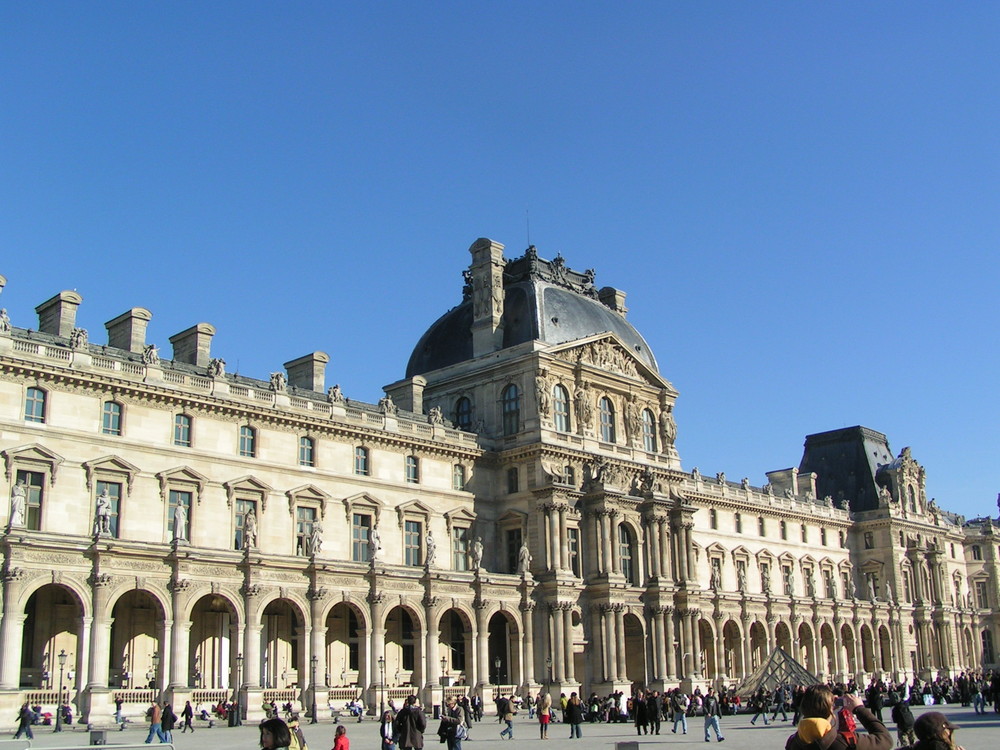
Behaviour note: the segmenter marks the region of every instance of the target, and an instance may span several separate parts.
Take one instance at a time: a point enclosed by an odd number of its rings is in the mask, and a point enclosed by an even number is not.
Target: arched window
[[[917,508],[915,492],[913,487],[911,484],[907,489],[909,511],[915,513],[917,512]]]
[[[354,453],[354,474],[362,476],[368,476],[370,472],[369,453],[368,449],[362,446],[356,446]]]
[[[501,397],[503,436],[511,436],[517,434],[520,429],[520,392],[517,386],[513,384],[509,384],[503,389]]]
[[[633,552],[632,535],[629,528],[626,524],[620,524],[618,528],[619,556],[621,573],[629,584],[636,585],[635,576],[635,568],[633,562]]]
[[[192,443],[191,431],[192,427],[192,420],[190,416],[183,414],[176,414],[174,420],[174,446],[191,447]]]
[[[472,405],[470,399],[463,396],[457,400],[455,407],[455,423],[459,430],[470,431],[472,427]]]
[[[552,394],[554,428],[560,432],[570,432],[571,428],[569,400],[569,395],[567,389],[561,385],[558,384],[553,387]]]
[[[602,397],[599,402],[600,423],[601,441],[608,443],[612,443],[616,442],[615,426],[615,416],[614,407],[611,401],[608,397]]]
[[[642,411],[642,430],[644,451],[652,453],[657,452],[657,440],[655,422],[653,414],[648,408]]]
[[[256,457],[256,431],[253,427],[244,425],[240,427],[239,438],[239,455],[245,457]]]
[[[102,434],[120,436],[122,433],[122,422],[123,408],[120,403],[113,401],[108,401],[103,404],[102,421]]]
[[[47,392],[41,389],[32,387],[27,389],[26,394],[25,408],[24,417],[26,422],[44,423],[46,415],[46,400]]]
[[[299,465],[311,467],[315,465],[315,444],[313,439],[307,436],[301,436],[299,439],[299,446],[298,457]]]

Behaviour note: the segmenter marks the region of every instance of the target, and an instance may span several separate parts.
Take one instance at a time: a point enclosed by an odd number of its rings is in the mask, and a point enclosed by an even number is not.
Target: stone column
[[[612,604],[603,604],[601,607],[603,615],[604,625],[604,641],[606,652],[606,678],[608,682],[613,682],[616,678],[618,670],[617,663],[617,645],[614,620],[614,613]]]
[[[609,525],[611,549],[612,573],[619,574],[621,569],[620,560],[620,548],[618,542],[618,525],[617,520],[619,513],[613,510],[609,515]]]
[[[842,617],[836,616],[833,621],[834,632],[835,654],[834,663],[835,661],[836,679],[839,681],[844,681],[845,673],[843,654],[844,649],[841,630],[843,623]]]
[[[777,618],[773,613],[768,613],[765,618],[767,625],[766,631],[767,637],[767,653],[770,654],[776,646],[776,626]]]
[[[601,535],[602,565],[601,572],[608,576],[613,570],[612,555],[611,526],[610,513],[607,511],[601,511],[599,516]]]
[[[715,663],[716,675],[706,674],[706,678],[713,679],[725,674],[730,677],[729,670],[727,665],[725,643],[724,638],[722,612],[713,613],[713,618],[715,630]]]
[[[562,620],[562,612],[559,602],[552,602],[549,607],[549,631],[552,657],[553,661],[553,680],[560,685],[566,681],[565,662],[564,631]]]
[[[625,645],[624,605],[620,604],[615,604],[614,619],[616,631],[617,675],[617,679],[622,682],[627,681],[627,663]]]
[[[559,543],[560,563],[559,565],[560,569],[565,570],[569,568],[568,530],[567,518],[568,506],[564,505],[560,505],[557,510],[559,518]]]
[[[522,682],[526,687],[535,684],[534,666],[535,668],[533,615],[535,604],[531,601],[525,601],[520,604],[522,615],[524,637],[522,642],[523,650],[523,678]]]
[[[310,635],[310,650],[308,665],[311,671],[311,657],[316,655],[317,659],[316,667],[317,685],[328,687],[326,677],[328,673],[325,640],[327,630],[323,618],[324,602],[327,592],[324,587],[316,588],[310,587],[306,594],[309,600],[311,630]],[[310,671],[310,681],[312,676]]]
[[[695,569],[695,563],[694,556],[690,553],[693,549],[693,522],[687,521],[684,525],[684,535],[685,553],[687,562],[686,575],[688,581],[697,581],[697,573]]]
[[[741,616],[741,633],[743,637],[743,641],[740,650],[740,678],[745,679],[750,675],[751,669],[751,663],[750,652],[752,648],[749,634],[750,622],[748,613],[744,612]]]
[[[662,576],[669,580],[673,574],[671,555],[672,539],[668,520],[660,517],[657,521],[657,527],[659,539],[660,568]]]
[[[689,573],[688,559],[687,536],[686,531],[683,525],[679,524],[674,535],[675,543],[677,551],[677,564],[675,570],[675,579],[679,582],[684,582],[689,580],[688,571]]]
[[[674,615],[674,609],[668,605],[664,610],[665,643],[664,645],[667,655],[666,668],[666,672],[665,676],[668,681],[674,681],[677,675],[676,653],[675,642]]]
[[[191,620],[182,621],[175,617],[171,630],[171,650],[170,689],[184,689],[189,687],[188,660],[189,637],[192,624]]]
[[[548,549],[549,571],[557,571],[560,567],[559,540],[559,531],[557,515],[554,505],[548,505],[545,510],[546,526],[548,534]]]
[[[382,676],[378,665],[380,659],[384,659],[385,637],[385,594],[381,592],[371,592],[367,597],[370,609],[371,624],[370,653],[367,665],[368,678],[366,681],[370,689],[377,689],[381,684]]]
[[[109,588],[112,583],[112,577],[108,574],[96,574],[91,577],[93,612],[93,623],[91,635],[88,690],[107,689],[110,646],[110,634],[112,619],[108,610]],[[165,658],[168,653],[161,640],[160,647],[161,652]]]
[[[682,667],[683,673],[681,678],[689,678],[695,675],[695,664],[694,660],[696,647],[693,637],[692,620],[692,614],[690,609],[686,609],[681,611],[681,627],[682,639],[681,646],[683,666]]]
[[[568,682],[572,683],[576,681],[575,674],[575,668],[573,650],[572,611],[571,607],[567,601],[561,612],[564,632],[563,640],[564,646],[565,675]]]
[[[485,688],[490,682],[489,673],[488,634],[488,624],[486,613],[489,605],[488,601],[477,598],[473,603],[476,617],[476,657],[475,661],[476,673],[475,683],[484,689],[482,694],[485,695]]]
[[[246,624],[244,632],[242,682],[241,689],[261,689],[261,660],[260,637],[262,629],[261,613],[257,602],[261,592],[259,585],[243,585],[244,605]]]
[[[664,612],[665,608],[661,606],[652,606],[650,610],[652,617],[651,637],[653,660],[653,680],[663,680],[666,674],[666,651],[664,645]]]
[[[156,689],[162,692],[166,690],[168,681],[168,677],[171,673],[172,657],[172,633],[174,621],[171,619],[166,619],[157,625],[157,638],[159,646],[159,651],[161,655],[161,662],[155,678]],[[110,632],[110,623],[108,627]]]
[[[20,665],[23,637],[23,624],[26,617],[23,609],[17,603],[21,595],[25,576],[23,569],[13,567],[3,571],[3,617],[0,623],[0,690],[14,691],[18,689],[20,684]]]

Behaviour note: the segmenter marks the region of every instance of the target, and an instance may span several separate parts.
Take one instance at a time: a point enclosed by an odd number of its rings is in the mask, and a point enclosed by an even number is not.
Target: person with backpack
[[[762,685],[758,690],[755,696],[751,699],[755,707],[755,711],[754,715],[750,721],[751,725],[755,725],[757,718],[761,717],[765,726],[769,724],[767,715],[770,702],[769,694]]]
[[[835,697],[829,686],[821,684],[808,687],[802,693],[800,704],[801,718],[796,732],[789,737],[785,746],[786,750],[891,750],[893,746],[892,739],[884,724],[878,721],[858,696],[847,694],[837,701],[841,704],[835,707]],[[862,723],[868,734],[858,734],[856,730],[856,719]]]
[[[417,696],[411,695],[406,698],[404,706],[397,715],[394,722],[396,733],[401,750],[422,750],[424,745],[423,733],[426,728],[426,718],[424,712],[417,703]]]
[[[683,734],[687,735],[687,710],[690,704],[690,701],[687,695],[681,692],[680,688],[675,688],[671,701],[674,713],[674,717],[672,733],[677,733],[678,724],[680,724],[682,729]]]
[[[907,704],[902,701],[898,701],[893,707],[891,713],[891,717],[897,728],[898,744],[901,746],[907,746],[915,744],[916,740],[914,732],[914,718],[912,712]]]

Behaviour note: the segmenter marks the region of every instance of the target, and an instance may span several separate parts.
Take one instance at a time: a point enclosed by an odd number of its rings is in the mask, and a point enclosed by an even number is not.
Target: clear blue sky
[[[887,433],[894,454],[908,444],[928,472],[928,492],[944,507],[971,516],[996,512],[1000,460],[997,319],[1000,170],[1000,5],[994,3],[536,2],[212,3],[7,2],[0,5],[0,272],[9,278],[0,300],[18,326],[35,327],[34,306],[64,288],[84,295],[78,322],[103,343],[103,324],[134,305],[153,311],[149,337],[169,357],[168,336],[204,320],[219,328],[212,351],[242,373],[264,379],[288,360],[317,349],[331,354],[328,383],[340,382],[347,396],[372,402],[403,373],[410,351],[426,326],[459,300],[469,244],[482,235],[504,243],[513,258],[531,241],[547,259],[561,252],[573,269],[597,268],[597,284],[626,290],[630,321],[647,337],[665,375],[680,390],[678,447],[685,467],[763,484],[765,471],[798,465],[804,435],[859,423]]]

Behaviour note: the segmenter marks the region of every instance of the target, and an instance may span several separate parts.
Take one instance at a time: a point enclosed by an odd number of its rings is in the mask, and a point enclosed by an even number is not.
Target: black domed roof
[[[523,257],[506,263],[504,278],[503,349],[534,340],[556,345],[607,332],[614,333],[637,358],[658,373],[656,360],[645,340],[623,315],[611,309],[601,301],[593,283],[594,271],[579,273],[566,268],[560,256],[551,262],[540,259],[532,246]],[[468,286],[463,302],[436,320],[421,338],[412,352],[406,371],[407,378],[429,372],[473,358],[473,306]]]

